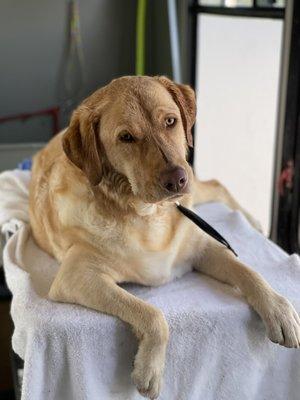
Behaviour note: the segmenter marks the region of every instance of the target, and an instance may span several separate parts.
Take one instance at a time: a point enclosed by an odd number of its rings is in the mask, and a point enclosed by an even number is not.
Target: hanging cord
[[[78,2],[77,0],[69,0],[66,2],[68,11],[67,20],[67,41],[61,65],[58,86],[58,97],[62,114],[66,118],[68,118],[70,113],[80,100],[82,93],[84,81],[84,58],[81,39],[80,28],[80,22]],[[67,121],[63,121],[65,124]]]
[[[193,222],[205,232],[219,242],[225,246],[231,251],[232,251],[234,255],[238,257],[237,253],[234,250],[223,236],[222,236],[210,225],[204,220],[195,213],[189,209],[185,207],[184,207],[178,202],[176,202],[176,205],[179,211],[183,214]]]
[[[84,57],[83,58],[82,44],[80,30],[80,23],[79,10],[78,1],[76,0],[69,0],[70,14],[71,21],[70,25],[71,27],[71,41],[75,44],[76,43],[79,59],[81,64],[83,65],[83,61]]]
[[[83,70],[84,58],[83,54],[81,36],[80,31],[80,27],[79,8],[77,0],[69,0],[68,7],[69,5],[70,31],[70,40],[68,52],[68,60],[70,71],[76,68],[74,64],[74,59],[73,54],[76,53],[78,60],[78,64],[77,66],[79,70],[81,83],[83,82]]]
[[[136,27],[136,60],[135,71],[136,75],[145,75],[145,34],[146,16],[146,12],[147,0],[138,0],[137,10]]]

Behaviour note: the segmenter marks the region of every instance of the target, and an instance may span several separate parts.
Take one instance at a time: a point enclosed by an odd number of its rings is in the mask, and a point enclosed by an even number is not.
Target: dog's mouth
[[[191,188],[188,177],[186,177],[184,185],[174,185],[170,188],[169,186],[165,184],[163,185],[160,179],[158,178],[153,181],[148,181],[146,185],[145,181],[141,187],[139,191],[139,185],[134,185],[135,189],[134,194],[146,203],[159,204],[165,202],[174,202],[181,198],[186,194],[190,193]]]
[[[177,193],[169,194],[171,193],[164,193],[164,194],[161,199],[161,200],[158,201],[158,203],[161,203],[165,201],[172,202],[178,201],[182,197],[190,192],[189,188],[186,188],[186,189]]]
[[[160,204],[166,202],[173,202],[177,201],[184,196],[184,195],[189,192],[181,192],[177,193],[170,194],[166,193],[160,193],[155,195],[153,194],[149,194],[146,196],[142,196],[141,199],[143,201],[146,203],[155,204]]]
[[[179,194],[175,194],[168,197],[168,200],[173,200],[183,197],[184,194],[187,194],[185,193],[177,193]]]

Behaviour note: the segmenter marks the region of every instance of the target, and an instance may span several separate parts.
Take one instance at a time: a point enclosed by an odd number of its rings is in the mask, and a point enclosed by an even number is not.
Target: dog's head
[[[134,195],[144,202],[153,203],[177,197],[189,191],[189,181],[192,177],[190,168],[186,160],[188,146],[192,146],[192,138],[191,129],[195,120],[196,111],[195,96],[193,91],[189,86],[177,84],[165,77],[124,77],[115,80],[105,87],[97,91],[83,102],[73,113],[70,125],[63,137],[63,148],[68,158],[79,168],[84,172],[92,185],[98,185],[104,176],[109,177],[107,171],[111,169],[127,180]]]

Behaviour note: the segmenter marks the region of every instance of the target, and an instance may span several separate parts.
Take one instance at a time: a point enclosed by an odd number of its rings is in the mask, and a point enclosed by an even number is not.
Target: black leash
[[[232,251],[234,255],[238,257],[237,253],[234,250],[230,245],[225,238],[220,235],[215,229],[204,220],[195,213],[189,209],[183,206],[176,202],[177,207],[180,211],[183,214],[192,221],[199,227],[209,235],[219,242],[223,244],[225,246],[231,251]]]

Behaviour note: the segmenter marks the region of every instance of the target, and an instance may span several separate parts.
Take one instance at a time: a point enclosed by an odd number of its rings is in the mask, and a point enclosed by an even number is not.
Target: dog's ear
[[[195,122],[196,116],[196,103],[195,92],[190,86],[182,84],[178,84],[163,76],[155,78],[168,90],[178,107],[180,111],[184,129],[185,131],[187,142],[190,147],[193,147],[193,139],[191,130]]]
[[[89,108],[83,106],[74,111],[69,127],[65,133],[64,133],[62,141],[63,149],[70,161],[83,171],[93,186],[95,186],[100,183],[102,175],[102,166],[99,153],[100,149],[99,124],[100,121],[99,116],[95,116]]]

